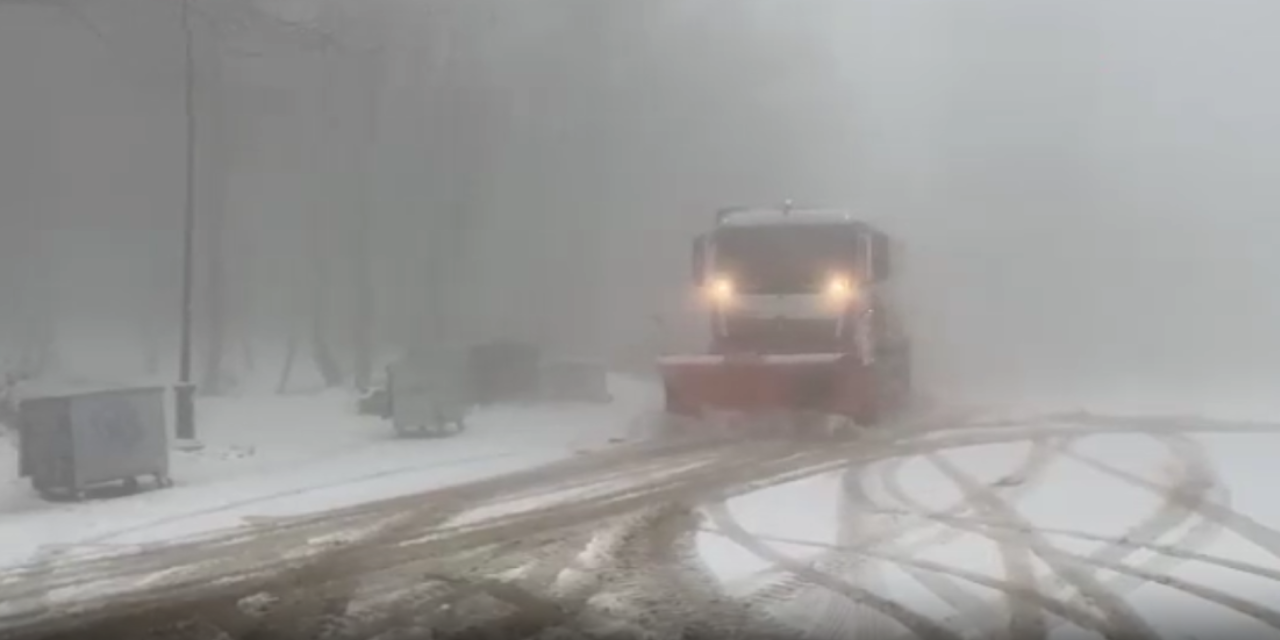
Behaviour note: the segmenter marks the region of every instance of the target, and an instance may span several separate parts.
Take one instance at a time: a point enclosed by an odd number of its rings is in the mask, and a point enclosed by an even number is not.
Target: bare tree
[[[260,3],[256,0],[192,0],[198,45],[198,125],[199,375],[205,393],[224,392],[240,361],[229,349],[243,349],[258,326],[277,331],[292,360],[309,354],[326,386],[366,385],[389,342],[400,349],[425,341],[458,343],[507,335],[538,339],[558,349],[601,352],[615,323],[647,333],[649,313],[671,278],[682,274],[684,229],[705,219],[694,213],[727,201],[796,196],[817,182],[803,156],[814,132],[794,123],[815,95],[785,79],[811,75],[789,63],[803,43],[762,34],[742,4],[719,0],[606,3],[583,0],[549,0],[536,6],[509,0],[434,0],[428,3],[368,2]],[[135,46],[119,37],[128,11],[151,11],[146,0],[105,0],[92,6],[110,46]],[[172,116],[172,68],[145,67],[165,84],[146,78],[158,112]],[[265,85],[288,94],[289,108],[270,113],[256,105]],[[161,332],[149,326],[145,360],[154,371]],[[172,296],[172,281],[156,276],[154,298]],[[134,55],[131,64],[152,65],[157,56]],[[288,363],[278,386],[286,388],[295,369]]]

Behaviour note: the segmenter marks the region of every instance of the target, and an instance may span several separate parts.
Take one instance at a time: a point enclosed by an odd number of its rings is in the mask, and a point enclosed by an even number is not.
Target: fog
[[[560,353],[641,364],[687,324],[689,242],[720,206],[783,201],[849,206],[902,239],[901,265],[922,373],[931,388],[1018,394],[1219,390],[1266,385],[1280,362],[1280,257],[1274,257],[1280,184],[1267,175],[1279,164],[1280,46],[1267,32],[1280,8],[1268,0],[415,0],[190,0],[196,143],[196,368],[203,393],[232,393],[259,379],[275,387],[291,345],[298,356],[289,389],[363,382],[382,360],[414,345],[519,337]],[[0,355],[7,370],[116,379],[174,375],[179,331],[186,145],[184,28],[181,3],[155,0],[0,0]]]
[[[877,3],[883,10],[867,20],[886,25],[876,56],[866,55],[864,93],[886,98],[875,102],[877,137],[869,163],[887,167],[869,208],[890,214],[909,243],[923,355],[945,370],[947,384],[974,383],[1007,392],[1229,393],[1274,379],[1279,344],[1272,330],[1280,309],[1273,244],[1278,186],[1264,175],[1276,156],[1280,80],[1267,70],[1277,51],[1262,29],[1279,9],[1263,2],[1122,2],[940,2]]]

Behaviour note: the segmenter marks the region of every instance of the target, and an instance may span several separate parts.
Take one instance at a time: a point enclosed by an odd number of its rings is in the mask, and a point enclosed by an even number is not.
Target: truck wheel
[[[805,440],[815,440],[839,437],[839,429],[840,417],[829,415],[824,412],[801,411],[793,415],[791,423],[792,435]]]
[[[913,385],[913,380],[910,361],[906,360],[902,364],[899,382],[899,397],[897,401],[900,410],[905,411],[909,409],[911,405],[914,392]]]
[[[853,417],[855,422],[860,426],[868,427],[877,426],[881,422],[883,413],[881,405],[883,401],[877,396],[873,394],[863,400],[857,411]]]
[[[843,382],[843,402],[847,412],[846,416],[860,427],[869,427],[878,424],[881,418],[885,385],[884,381],[885,367],[881,362],[868,365],[860,365],[855,369],[848,372],[846,378]]]
[[[664,393],[663,404],[665,413],[672,415],[679,415],[690,416],[694,414],[693,408],[686,403],[669,385],[664,387]]]

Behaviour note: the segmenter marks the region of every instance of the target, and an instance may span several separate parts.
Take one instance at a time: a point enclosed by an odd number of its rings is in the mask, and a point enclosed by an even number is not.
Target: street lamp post
[[[183,268],[179,373],[179,381],[175,388],[175,404],[176,434],[179,439],[193,440],[196,436],[195,411],[194,402],[195,386],[192,380],[192,334],[193,316],[195,197],[196,165],[196,119],[194,99],[195,79],[195,58],[193,44],[194,37],[190,19],[190,0],[181,0],[181,15],[185,46],[185,67],[184,71],[186,140],[185,147],[185,201],[183,231]]]

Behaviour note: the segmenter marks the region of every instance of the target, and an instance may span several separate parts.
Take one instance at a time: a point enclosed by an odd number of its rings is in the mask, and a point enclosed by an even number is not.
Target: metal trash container
[[[90,487],[120,481],[131,491],[137,490],[139,476],[152,476],[159,487],[170,487],[168,437],[164,403],[167,389],[163,387],[145,387],[23,397],[18,406],[18,423],[20,442],[19,476],[30,478],[33,487],[47,499],[60,494],[81,500]]]
[[[470,386],[470,374],[465,353],[460,350],[442,349],[417,349],[387,367],[388,391],[388,415],[398,434],[453,435],[466,429],[466,420],[474,404]]]
[[[539,381],[541,354],[537,346],[513,341],[496,341],[471,346],[468,355],[476,401],[480,404],[490,404],[512,402],[535,401],[539,394]]]
[[[372,416],[384,419],[390,418],[389,409],[389,397],[390,391],[386,388],[375,388],[369,390],[360,396],[357,400],[357,411],[359,415],[368,416]]]
[[[543,400],[553,402],[586,403],[607,403],[613,400],[608,388],[607,368],[601,363],[578,360],[558,359],[543,363],[540,372],[540,395]]]

